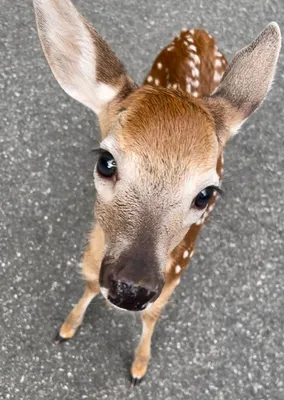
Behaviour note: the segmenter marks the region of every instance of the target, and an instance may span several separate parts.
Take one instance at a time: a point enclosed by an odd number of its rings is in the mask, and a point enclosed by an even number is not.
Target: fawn
[[[132,384],[137,385],[146,374],[150,356],[151,337],[160,313],[177,285],[192,256],[196,239],[203,224],[212,210],[220,188],[223,171],[223,151],[226,144],[242,124],[261,104],[272,82],[281,45],[281,35],[277,23],[270,23],[250,45],[239,51],[228,66],[225,58],[219,51],[213,38],[203,30],[184,30],[158,55],[148,76],[140,87],[128,76],[119,60],[101,37],[78,12],[70,0],[34,0],[38,32],[44,52],[55,77],[65,92],[94,111],[98,116],[103,139],[97,151],[97,160],[94,172],[94,179],[96,190],[95,221],[82,262],[82,272],[86,282],[85,292],[60,329],[56,338],[58,343],[73,337],[82,322],[86,309],[93,298],[101,292],[107,301],[120,309],[141,312],[143,330],[131,369]]]

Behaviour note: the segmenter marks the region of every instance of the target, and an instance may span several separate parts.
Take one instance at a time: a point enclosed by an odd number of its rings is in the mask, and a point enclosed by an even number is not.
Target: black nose
[[[146,287],[140,286],[130,283],[119,281],[111,280],[108,298],[109,301],[118,307],[131,311],[141,311],[145,309],[150,301],[154,301],[158,295],[158,291],[154,291]]]

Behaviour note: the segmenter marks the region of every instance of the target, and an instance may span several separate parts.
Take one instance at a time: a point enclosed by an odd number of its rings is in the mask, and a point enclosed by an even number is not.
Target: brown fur
[[[176,86],[184,92],[193,93],[198,93],[198,97],[209,96],[219,84],[221,77],[227,65],[226,59],[218,50],[215,39],[209,35],[206,31],[199,29],[193,30],[183,30],[179,36],[175,37],[173,41],[161,51],[155,60],[153,65],[148,75],[144,81],[144,85],[146,84],[156,86],[161,86],[167,88],[172,88]],[[194,65],[198,68],[199,76],[194,76]],[[217,79],[213,79],[216,72],[220,74]],[[198,81],[198,85],[196,88],[192,82]],[[216,59],[220,65],[216,66]],[[196,50],[192,46],[196,46]]]
[[[275,70],[280,48],[280,32],[277,24],[270,24],[252,44],[237,54],[222,77],[227,65],[226,59],[219,51],[213,38],[203,30],[185,30],[161,51],[143,85],[140,89],[126,73],[122,65],[113,52],[93,28],[80,16],[69,0],[34,0],[38,29],[43,49],[55,76],[64,90],[74,98],[91,108],[98,114],[103,138],[112,140],[121,158],[129,162],[125,175],[102,183],[98,192],[95,213],[97,221],[90,235],[89,245],[83,255],[82,272],[87,284],[85,292],[60,329],[58,341],[72,337],[82,322],[87,305],[103,288],[98,284],[104,259],[109,256],[115,269],[120,261],[129,267],[128,274],[134,274],[136,280],[152,279],[151,283],[163,278],[163,288],[159,296],[148,309],[142,312],[143,331],[131,370],[135,383],[145,375],[150,357],[151,336],[161,311],[178,283],[194,251],[196,239],[216,200],[216,192],[203,214],[191,214],[190,230],[184,228],[186,196],[196,197],[194,190],[203,190],[197,185],[205,184],[203,179],[216,179],[216,172],[221,180],[223,172],[223,149],[230,136],[259,105],[269,89]],[[184,179],[193,176],[194,188],[183,187]],[[132,176],[128,169],[134,166]],[[194,207],[187,205],[192,213]],[[130,182],[125,182],[125,176]]]
[[[113,122],[121,109],[123,114],[121,124],[123,129],[118,130],[118,139],[122,151],[138,154],[149,162],[145,167],[152,168],[152,173],[164,175],[165,169],[175,176],[177,169],[189,170],[198,165],[205,169],[212,167],[212,163],[216,163],[216,155],[210,160],[208,156],[213,146],[220,155],[217,165],[217,171],[221,179],[223,166],[221,149],[216,139],[215,126],[215,121],[207,104],[200,100],[190,96],[183,91],[179,91],[147,85],[133,91],[123,102],[114,102],[105,114],[100,115],[100,122],[105,136],[109,130],[113,129]],[[150,351],[151,337],[157,320],[163,307],[179,282],[180,277],[183,273],[194,250],[195,242],[203,224],[192,226],[180,244],[174,249],[169,257],[166,270],[166,283],[159,298],[155,301],[150,310],[142,313],[142,321],[146,334],[142,335],[131,370],[132,376],[140,378],[145,375],[150,357]],[[83,262],[83,274],[88,282],[95,282],[100,270],[102,255],[98,256],[98,247],[103,248],[103,231],[98,223],[94,227]],[[73,336],[79,321],[77,315],[83,312],[88,302],[97,294],[96,284],[93,296],[90,296],[88,287],[80,302],[67,318],[60,331],[62,337],[69,338]],[[203,87],[208,94],[212,87],[212,83],[210,88]],[[215,203],[216,195],[210,203],[210,207]],[[176,266],[180,266],[180,273],[176,272]],[[189,252],[188,256],[184,257],[185,251]],[[174,138],[175,146],[171,146]],[[73,329],[71,322],[74,317]],[[194,151],[195,158],[191,158]],[[183,160],[183,165],[178,161]],[[110,114],[114,117],[108,118]]]
[[[127,109],[123,127],[118,138],[122,151],[132,152],[142,157],[146,157],[149,163],[148,167],[152,166],[154,174],[159,173],[164,174],[165,169],[170,174],[176,174],[176,168],[187,170],[198,165],[205,169],[211,168],[216,160],[210,158],[211,150],[215,148],[214,123],[210,111],[200,100],[193,98],[181,91],[145,86],[132,93],[122,104]],[[195,158],[191,158],[194,151]]]

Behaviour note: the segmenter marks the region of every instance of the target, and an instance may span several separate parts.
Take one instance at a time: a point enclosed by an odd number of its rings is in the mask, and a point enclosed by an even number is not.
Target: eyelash
[[[108,153],[108,151],[100,147],[95,147],[96,148],[92,148],[91,151],[94,155],[95,159],[95,163],[97,163],[100,157],[101,156],[105,154],[106,153]],[[98,145],[99,146],[99,142]]]
[[[102,154],[106,151],[105,150],[99,147],[94,147],[96,148],[92,148],[91,150],[92,154],[93,152],[96,158],[97,158]]]

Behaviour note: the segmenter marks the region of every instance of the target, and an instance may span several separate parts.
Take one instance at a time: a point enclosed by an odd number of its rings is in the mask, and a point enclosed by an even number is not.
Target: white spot
[[[162,68],[162,63],[158,62],[160,63],[157,63],[157,67],[160,71]]]
[[[189,62],[188,60],[188,64],[193,70],[195,67],[195,62],[191,60]]]
[[[181,266],[179,265],[178,264],[175,268],[176,275],[177,273],[178,275],[181,271]]]
[[[180,278],[178,278],[176,282],[176,285],[179,285],[180,283]]]
[[[217,68],[222,66],[221,60],[220,59],[216,59],[215,62],[215,67]]]
[[[171,88],[173,86],[169,83],[167,86],[167,88]]]
[[[200,59],[198,55],[193,53],[190,54],[196,64],[200,64]]]
[[[187,46],[189,45],[187,41],[183,41],[183,43],[186,47]]]
[[[183,32],[187,32],[187,28],[184,28],[180,31]]]
[[[148,81],[149,83],[153,81],[153,78],[150,74],[147,79],[147,83]]]
[[[224,164],[224,157],[223,152],[221,156],[221,162],[223,166]]]
[[[188,82],[186,86],[186,90],[189,94],[191,91],[191,84],[189,83]]]
[[[154,84],[155,82],[155,84],[157,87],[160,83],[159,79],[155,79]]]
[[[192,35],[194,35],[195,31],[196,30],[192,29],[188,31],[190,32],[189,33]]]
[[[215,54],[216,58],[217,57],[223,58],[223,55],[218,51],[216,51]]]
[[[215,190],[213,193],[213,197],[216,197],[217,196],[217,192]]]
[[[175,49],[173,48],[175,47],[171,46],[166,49],[169,51],[171,51]]]
[[[199,81],[197,80],[193,80],[192,83],[191,83],[194,88],[198,88],[199,86]]]
[[[223,64],[227,63],[226,62],[225,58],[223,58],[222,61]]]
[[[200,75],[199,69],[197,68],[195,68],[195,77],[197,77],[197,79]]]
[[[192,43],[194,43],[194,41],[190,36],[186,36],[186,38],[187,42]]]
[[[220,173],[220,175],[223,175],[224,171],[224,168],[221,168]]]
[[[212,37],[209,33],[208,36],[211,40],[212,38]]]
[[[173,89],[177,89],[178,85],[176,82],[174,85],[173,83]]]
[[[202,218],[201,218],[194,224],[196,225],[200,225],[202,222]]]
[[[184,259],[188,257],[189,255],[189,254],[188,250],[185,250],[183,254],[183,257]]]
[[[191,251],[190,255],[190,259],[193,255],[194,253],[194,251]]]
[[[195,45],[191,44],[190,46],[189,44],[189,49],[195,52],[197,51],[197,47]]]
[[[222,76],[222,74],[221,74],[217,71],[215,71],[214,76],[214,78],[213,78],[215,82],[219,82],[221,80]]]
[[[193,93],[192,91],[192,96],[197,97],[198,97],[198,93],[199,92],[195,91]]]
[[[187,83],[191,83],[192,82],[192,78],[190,77],[186,77],[186,81]]]

